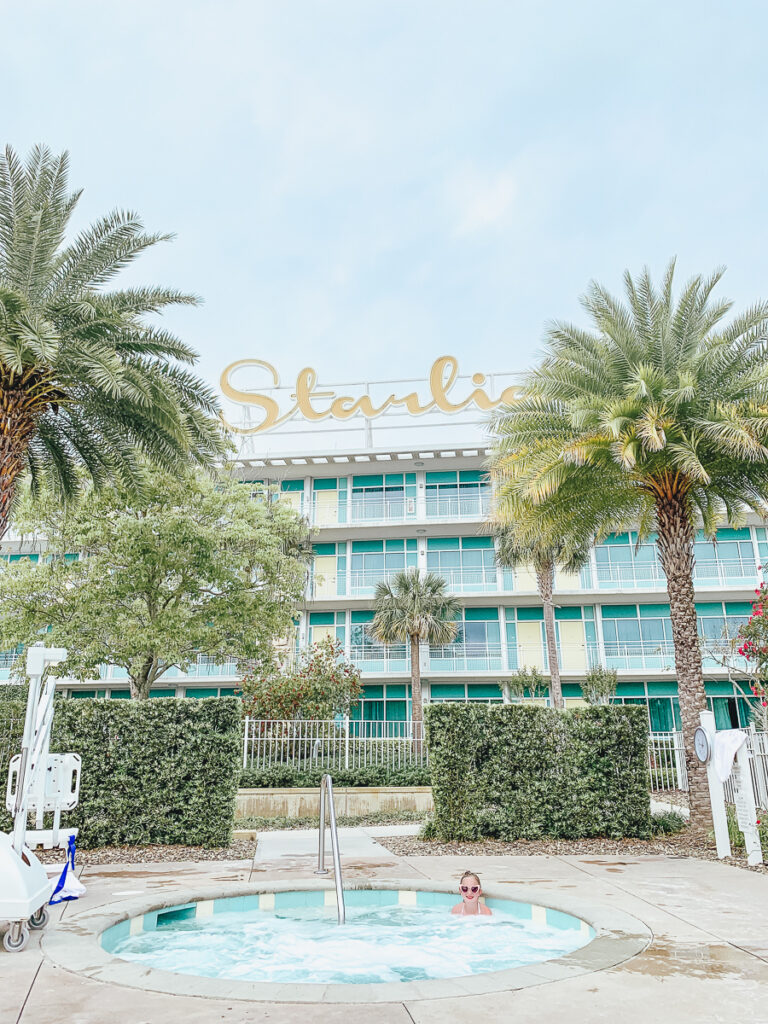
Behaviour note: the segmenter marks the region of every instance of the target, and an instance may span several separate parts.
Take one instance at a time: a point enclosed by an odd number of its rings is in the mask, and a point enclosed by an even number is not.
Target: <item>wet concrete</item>
[[[528,1024],[565,1020],[570,1024],[667,1024],[768,1024],[768,877],[712,862],[653,856],[632,859],[568,857],[396,857],[377,844],[370,855],[344,857],[344,869],[350,878],[457,880],[463,869],[476,867],[485,885],[512,890],[520,884],[565,894],[638,917],[654,934],[648,949],[610,969],[508,992],[387,1004],[262,1004],[126,989],[59,968],[42,954],[39,934],[35,934],[22,954],[0,953],[0,1021],[5,1024],[177,1024],[326,1022],[330,1024],[466,1024],[513,1021]],[[222,862],[93,866],[82,873],[89,893],[77,906],[54,909],[50,929],[65,915],[68,920],[82,910],[131,899],[131,893],[169,893],[200,884],[200,889],[232,881],[296,881],[313,878],[313,857],[288,853],[260,863]]]

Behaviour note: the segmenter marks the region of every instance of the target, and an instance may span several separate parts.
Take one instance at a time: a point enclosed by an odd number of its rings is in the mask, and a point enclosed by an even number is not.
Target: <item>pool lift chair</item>
[[[51,897],[54,883],[32,851],[32,847],[41,846],[45,849],[67,848],[70,836],[77,836],[77,828],[60,829],[60,812],[73,809],[78,804],[81,760],[77,753],[50,754],[49,749],[54,707],[55,678],[49,676],[44,685],[42,681],[46,668],[65,660],[68,651],[62,648],[46,648],[39,644],[28,649],[26,665],[29,688],[21,752],[10,760],[5,804],[14,821],[12,834],[0,833],[0,920],[10,921],[10,928],[3,937],[3,944],[8,953],[23,950],[29,940],[29,929],[44,928],[49,918],[46,906]],[[52,828],[43,829],[45,813],[53,813]],[[28,829],[28,815],[35,813],[35,829]]]

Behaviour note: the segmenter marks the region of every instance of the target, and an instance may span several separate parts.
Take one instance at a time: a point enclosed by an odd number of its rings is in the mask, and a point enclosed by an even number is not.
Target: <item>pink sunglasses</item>
[[[463,893],[467,893],[470,889],[473,894],[478,892],[480,887],[478,886],[474,886],[470,887],[465,885],[461,885],[460,888]]]

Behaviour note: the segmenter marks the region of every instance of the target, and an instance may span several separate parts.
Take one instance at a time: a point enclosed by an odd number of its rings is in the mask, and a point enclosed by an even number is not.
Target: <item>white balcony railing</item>
[[[207,656],[199,656],[196,662],[189,665],[184,672],[174,665],[164,673],[158,681],[157,686],[165,686],[167,682],[191,678],[195,679],[204,678],[240,678],[238,666],[235,661],[220,663],[213,661]],[[128,677],[127,672],[124,667],[113,665],[100,665],[100,679],[106,681],[126,681]]]
[[[350,522],[355,523],[369,523],[401,521],[408,518],[413,518],[416,513],[416,497],[405,498],[377,499],[356,500],[353,495],[350,505]]]
[[[429,667],[431,671],[485,671],[500,670],[504,668],[501,644],[492,643],[457,642],[452,644],[430,646],[429,653]]]
[[[488,566],[475,568],[437,569],[429,570],[445,579],[449,590],[454,593],[496,592],[499,588],[497,570],[495,566]]]
[[[594,570],[597,588],[638,589],[666,589],[666,577],[659,562],[611,564],[598,563]],[[697,561],[694,570],[694,583],[698,586],[744,587],[746,585],[753,586],[758,577],[757,567],[754,560],[733,560]]]
[[[395,644],[387,646],[371,643],[367,644],[353,644],[350,648],[350,660],[364,673],[410,672],[410,653],[408,645],[402,644]]]
[[[482,520],[486,518],[490,509],[490,493],[478,493],[454,496],[433,496],[428,494],[426,500],[426,514],[428,520]]]
[[[399,568],[370,570],[350,570],[349,575],[341,574],[319,574],[311,580],[310,593],[313,599],[336,597],[372,597],[378,583],[392,578],[395,573],[405,571],[407,567],[403,566]],[[499,592],[496,567],[473,569],[429,570],[445,578],[451,593],[482,593]]]

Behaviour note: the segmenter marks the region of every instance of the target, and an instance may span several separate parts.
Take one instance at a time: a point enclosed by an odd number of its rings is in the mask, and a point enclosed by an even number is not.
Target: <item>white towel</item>
[[[714,743],[713,761],[716,775],[721,782],[725,782],[730,776],[736,754],[747,739],[746,733],[739,730],[724,730],[716,732]]]

